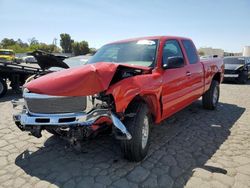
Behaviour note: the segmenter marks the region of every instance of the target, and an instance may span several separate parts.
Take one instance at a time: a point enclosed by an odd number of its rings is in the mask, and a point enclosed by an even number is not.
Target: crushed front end
[[[74,97],[64,96],[56,96],[31,93],[25,88],[22,101],[11,101],[16,112],[13,116],[16,125],[23,131],[29,131],[34,137],[40,138],[42,130],[46,130],[52,133],[67,137],[74,141],[90,137],[104,130],[109,129],[113,132],[118,139],[131,139],[131,136],[117,114],[114,113],[114,112],[106,100],[107,96],[102,98],[98,95],[92,96],[78,96]]]

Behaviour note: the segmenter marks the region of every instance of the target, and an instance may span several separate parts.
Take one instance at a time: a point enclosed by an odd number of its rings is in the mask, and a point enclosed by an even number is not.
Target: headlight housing
[[[243,65],[236,70],[244,71],[247,70],[245,65]]]

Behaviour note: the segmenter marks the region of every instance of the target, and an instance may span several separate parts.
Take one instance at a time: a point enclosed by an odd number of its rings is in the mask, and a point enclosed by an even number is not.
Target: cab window
[[[163,55],[162,59],[163,65],[166,65],[167,63],[168,58],[175,57],[182,57],[183,59],[183,54],[180,46],[177,40],[167,40],[164,46],[163,51]]]
[[[197,53],[196,49],[193,43],[189,40],[182,40],[183,45],[185,49],[187,56],[188,59],[190,64],[194,64],[198,62],[199,59]]]

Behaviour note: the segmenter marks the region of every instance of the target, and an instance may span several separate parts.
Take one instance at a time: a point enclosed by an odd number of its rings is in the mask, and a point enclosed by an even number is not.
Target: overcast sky
[[[16,39],[20,38],[27,42],[28,39],[34,37],[41,42],[52,43],[53,39],[57,37],[59,45],[59,33],[69,33],[75,41],[85,40],[89,42],[90,47],[94,47],[98,48],[106,43],[122,39],[134,37],[157,35],[173,35],[189,37],[193,39],[197,47],[206,47],[211,46],[215,48],[221,48],[230,52],[241,52],[244,45],[250,45],[250,0],[94,0],[4,0],[0,0],[0,40],[6,37]]]

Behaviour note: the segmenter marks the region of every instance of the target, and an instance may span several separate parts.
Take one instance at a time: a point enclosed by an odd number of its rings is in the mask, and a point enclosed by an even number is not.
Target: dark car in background
[[[240,56],[238,57],[225,57],[224,60],[225,68],[224,79],[225,81],[230,80],[237,81],[235,82],[243,84],[247,83],[247,82],[250,77],[250,57],[246,57]]]

